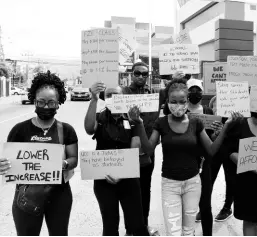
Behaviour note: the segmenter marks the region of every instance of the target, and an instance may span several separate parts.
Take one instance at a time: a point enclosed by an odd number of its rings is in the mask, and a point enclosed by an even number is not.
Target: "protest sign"
[[[211,127],[212,123],[216,121],[221,122],[222,118],[221,116],[211,115],[205,114],[189,113],[188,114],[190,118],[199,118],[203,122],[205,129],[209,129],[214,130]]]
[[[227,65],[227,81],[235,82],[239,82],[246,81],[251,85],[256,85],[257,83],[257,56],[228,56]]]
[[[250,97],[250,111],[253,112],[257,112],[257,85],[253,85],[251,86]]]
[[[183,29],[185,30],[180,31],[178,35],[175,38],[175,39],[174,43],[177,44],[192,44],[192,41],[189,34],[189,30],[187,29]]]
[[[94,82],[98,81],[102,81],[109,87],[114,87],[118,86],[119,59],[119,52],[118,33],[118,29],[93,29],[95,30],[82,31],[82,68],[81,72],[82,76],[82,83],[83,87],[90,88]]]
[[[159,110],[159,93],[156,93],[152,94],[143,94],[123,95],[119,95],[117,94],[112,96],[112,108],[111,112],[114,113],[126,113],[130,110],[129,109],[135,106],[139,107],[141,112],[155,112]]]
[[[121,65],[125,63],[129,63],[133,64],[134,62],[132,57],[134,50],[135,52],[136,44],[136,34],[135,25],[121,24],[113,24],[112,27],[118,29],[118,33],[119,37],[118,36],[119,48],[119,62]]]
[[[257,137],[251,137],[249,138],[241,139],[239,143],[239,151],[237,167],[237,174],[242,173],[249,171],[253,171],[256,170],[257,172]]]
[[[217,115],[224,117],[230,117],[231,113],[234,112],[238,112],[242,114],[242,115],[246,117],[250,117],[250,97],[249,93],[248,82],[216,82],[217,98]]]
[[[81,176],[82,180],[90,180],[105,179],[106,175],[110,175],[116,178],[137,178],[141,176],[139,170],[140,166],[139,161],[139,148],[133,149],[108,150],[85,151],[83,149],[80,153],[80,158]]]
[[[217,62],[213,63],[204,63],[203,66],[203,75],[204,93],[207,94],[216,94],[216,81],[226,81],[227,65],[227,63],[225,62]]]
[[[159,59],[160,75],[168,75],[173,74],[177,71],[182,71],[185,73],[193,74],[197,74],[200,72],[199,67],[199,49],[198,45],[186,44],[168,44],[166,45],[161,45],[163,46],[163,50],[159,53]]]
[[[8,183],[23,184],[61,184],[62,180],[62,161],[65,155],[64,150],[65,152],[64,146],[59,144],[39,143],[12,143],[8,142],[3,144],[3,157],[7,157],[11,163],[11,168],[3,177],[4,182]]]

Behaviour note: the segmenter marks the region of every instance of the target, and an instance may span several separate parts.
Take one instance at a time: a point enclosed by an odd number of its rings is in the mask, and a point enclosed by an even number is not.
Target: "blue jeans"
[[[167,236],[193,236],[195,228],[195,220],[201,195],[201,180],[199,175],[198,175],[190,179],[183,181],[174,180],[165,178],[162,178],[162,204],[164,219],[166,230]]]

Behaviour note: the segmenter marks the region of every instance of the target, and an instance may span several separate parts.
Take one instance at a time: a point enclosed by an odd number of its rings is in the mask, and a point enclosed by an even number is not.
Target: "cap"
[[[195,86],[199,87],[203,92],[203,88],[202,81],[198,79],[190,79],[187,81],[187,85],[188,89],[189,89],[194,86]]]

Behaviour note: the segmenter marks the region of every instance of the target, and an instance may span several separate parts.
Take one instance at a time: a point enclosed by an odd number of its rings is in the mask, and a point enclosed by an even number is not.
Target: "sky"
[[[34,57],[38,56],[50,58],[60,58],[65,60],[80,59],[81,43],[81,31],[90,29],[92,27],[104,27],[104,20],[111,20],[111,16],[135,17],[137,22],[148,22],[150,15],[153,25],[170,26],[174,25],[173,7],[176,0],[82,0],[0,0],[0,23],[2,30],[4,49],[6,57],[22,57],[21,55],[28,52]]]

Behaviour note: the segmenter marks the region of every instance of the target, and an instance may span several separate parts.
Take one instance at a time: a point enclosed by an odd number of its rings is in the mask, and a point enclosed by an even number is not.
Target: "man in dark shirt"
[[[141,164],[140,173],[140,181],[142,197],[143,210],[144,214],[145,224],[148,226],[148,220],[150,208],[151,188],[151,180],[154,167],[154,163],[155,159],[154,154],[151,158],[151,163],[143,166]],[[126,88],[131,94],[150,94],[155,92],[151,91],[147,88],[146,83],[149,76],[149,72],[148,65],[142,62],[138,62],[133,65],[132,70],[132,76],[131,74],[132,81],[130,86]],[[159,95],[159,107],[158,111],[154,112],[141,113],[141,118],[143,119],[146,132],[148,137],[150,137],[152,132],[155,120],[159,117],[161,106],[165,101],[165,94],[164,90],[160,90]],[[158,235],[158,232],[148,227],[150,236],[151,235]],[[127,231],[128,236],[129,235],[129,231],[126,227]],[[143,153],[140,154],[143,155]]]

